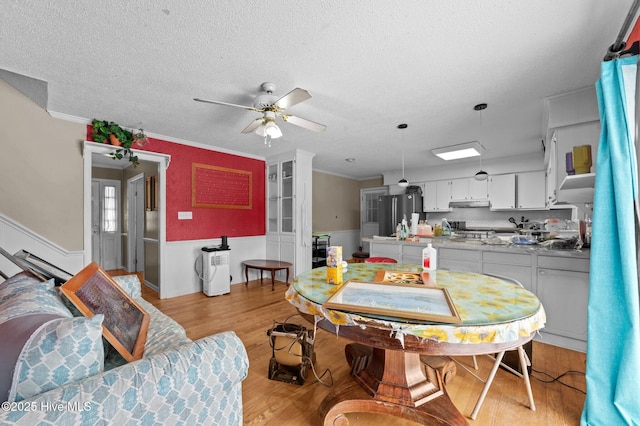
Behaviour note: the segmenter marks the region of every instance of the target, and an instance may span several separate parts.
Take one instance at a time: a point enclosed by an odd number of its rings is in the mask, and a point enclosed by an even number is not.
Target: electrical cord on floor
[[[532,372],[534,372],[548,377],[552,380],[544,380],[540,378],[530,375],[530,377],[542,383],[550,383],[557,382],[567,387],[585,394],[587,393],[583,390],[563,382],[559,379],[569,374],[574,374],[585,375],[585,373],[580,371],[574,370],[569,370],[563,373],[556,377],[554,377],[545,372],[536,370],[532,368]]]

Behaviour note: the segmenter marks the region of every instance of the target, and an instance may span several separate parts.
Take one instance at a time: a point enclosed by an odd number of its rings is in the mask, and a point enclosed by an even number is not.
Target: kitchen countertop
[[[503,245],[484,244],[480,240],[472,239],[457,239],[450,237],[421,237],[421,241],[417,242],[410,242],[403,240],[397,240],[391,237],[380,237],[376,238],[363,238],[362,241],[365,242],[378,244],[426,247],[430,241],[435,248],[446,248],[495,252],[518,253],[577,258],[584,258],[589,259],[590,255],[590,250],[584,247],[581,251],[568,249],[549,249],[539,244],[529,245],[520,245],[511,243]]]

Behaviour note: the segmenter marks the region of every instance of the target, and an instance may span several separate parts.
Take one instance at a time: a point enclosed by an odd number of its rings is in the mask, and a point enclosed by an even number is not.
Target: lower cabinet
[[[398,263],[402,263],[402,245],[398,244],[371,243],[370,253],[370,257],[385,257],[395,259]]]
[[[536,293],[546,311],[547,319],[545,327],[542,331],[542,341],[548,343],[580,351],[586,351],[587,331],[587,312],[589,285],[589,259],[573,259],[538,256],[537,279],[537,289]]]
[[[437,267],[440,269],[446,269],[456,271],[462,271],[478,273],[482,272],[481,256],[482,252],[478,250],[467,250],[441,247],[437,249]]]
[[[425,247],[419,246],[403,246],[402,251],[402,263],[409,264],[422,265],[422,252]]]
[[[535,292],[533,287],[532,266],[532,256],[528,254],[493,252],[483,252],[482,273],[491,275],[495,275],[513,279],[519,282],[525,288],[530,291]]]

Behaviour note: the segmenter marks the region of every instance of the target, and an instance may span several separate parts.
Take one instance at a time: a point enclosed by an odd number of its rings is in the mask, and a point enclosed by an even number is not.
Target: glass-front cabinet
[[[267,166],[267,187],[268,191],[267,198],[267,231],[271,233],[291,233],[295,231],[294,222],[294,215],[295,211],[294,200],[294,161],[290,160],[271,164]]]
[[[311,269],[312,247],[312,161],[314,154],[300,150],[296,150],[272,156],[266,160],[266,251],[268,259],[285,261],[293,264],[292,272],[293,276]]]

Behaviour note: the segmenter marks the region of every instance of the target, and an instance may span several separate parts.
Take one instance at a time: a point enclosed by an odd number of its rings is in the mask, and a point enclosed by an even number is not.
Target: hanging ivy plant
[[[139,164],[139,158],[133,153],[132,148],[133,144],[139,141],[146,140],[146,137],[141,129],[135,133],[125,129],[113,122],[93,119],[92,124],[92,131],[91,135],[94,142],[99,143],[110,144],[118,147],[115,151],[111,152],[110,156],[115,159],[128,158],[130,162],[135,165]]]

